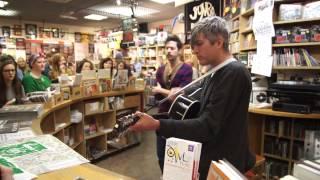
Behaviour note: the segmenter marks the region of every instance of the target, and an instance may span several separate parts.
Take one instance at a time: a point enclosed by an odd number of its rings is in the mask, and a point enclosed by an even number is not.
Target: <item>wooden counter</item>
[[[73,167],[63,169],[48,173],[40,175],[37,179],[40,180],[133,180],[133,178],[130,178],[113,172],[88,163],[86,164],[85,164]],[[78,177],[80,179],[75,179]]]

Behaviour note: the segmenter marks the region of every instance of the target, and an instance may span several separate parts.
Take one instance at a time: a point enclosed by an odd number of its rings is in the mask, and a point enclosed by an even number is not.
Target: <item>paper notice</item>
[[[265,37],[267,38],[259,39],[257,42],[257,55],[262,56],[271,56],[272,54],[272,39],[269,37]]]
[[[273,14],[274,1],[272,0],[260,0],[255,3],[254,12],[253,25],[253,29],[256,41],[257,40],[262,39],[266,37],[273,37],[275,34],[272,17],[273,17],[272,12]]]
[[[272,70],[273,58],[272,56],[263,56],[255,55],[253,58],[253,62],[252,66],[251,73],[257,74],[270,77],[271,75]]]

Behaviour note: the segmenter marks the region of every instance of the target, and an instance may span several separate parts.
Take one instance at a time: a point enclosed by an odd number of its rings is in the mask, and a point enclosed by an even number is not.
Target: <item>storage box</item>
[[[103,105],[104,107],[103,103],[101,103],[98,101],[94,102],[91,102],[85,103],[85,113],[86,115],[100,112],[103,112]]]
[[[71,92],[70,87],[63,87],[61,88],[61,92],[63,99],[63,100],[67,100],[71,99]]]
[[[125,96],[124,101],[124,107],[127,107],[140,106],[141,102],[140,99],[141,101],[140,95],[127,95],[129,96]]]
[[[57,94],[55,94],[53,95],[54,99],[54,104],[56,105],[62,103],[64,101],[63,96],[63,94],[61,93]]]
[[[74,86],[72,87],[71,88],[71,99],[76,99],[82,97],[82,88],[79,86]]]
[[[44,109],[48,109],[52,108],[55,104],[55,98],[54,97],[50,97],[47,102],[44,103]]]

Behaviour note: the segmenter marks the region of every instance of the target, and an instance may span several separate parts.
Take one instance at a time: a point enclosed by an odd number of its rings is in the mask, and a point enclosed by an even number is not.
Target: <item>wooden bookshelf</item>
[[[304,43],[294,43],[278,44],[273,44],[272,47],[298,47],[313,46],[320,46],[320,42],[306,42]]]
[[[299,19],[295,20],[283,21],[276,21],[272,24],[277,25],[282,25],[295,24],[293,25],[297,24],[301,24],[310,22],[312,23],[318,21],[320,21],[320,18],[313,18],[311,19]]]
[[[250,16],[254,14],[254,8],[251,8],[249,9],[240,15],[246,17]]]
[[[144,104],[143,99],[143,95],[144,89],[126,89],[128,90],[112,91],[88,97],[83,97],[72,100],[68,100],[54,106],[49,109],[45,109],[43,114],[37,119],[33,120],[32,127],[36,134],[52,134],[60,140],[68,145],[71,142],[66,137],[72,138],[74,143],[70,147],[85,157],[90,159],[87,150],[87,146],[97,147],[102,152],[101,156],[95,156],[95,158],[99,158],[109,153],[108,152],[106,141],[107,141],[108,134],[115,124],[116,120],[116,110],[104,110],[100,112],[85,115],[85,104],[89,102],[99,102],[104,103],[105,97],[124,97],[124,108],[121,110],[131,110],[133,109],[143,111]],[[83,117],[79,123],[72,123],[70,113],[73,110],[77,110],[83,114]],[[90,125],[94,123],[95,124],[97,133],[89,135],[85,135],[85,125]],[[132,133],[124,138],[124,146],[133,144],[128,140],[133,139],[137,138],[131,136],[138,136],[140,134]],[[116,151],[120,151],[124,149],[119,149]],[[134,102],[130,101],[134,99]],[[125,144],[127,142],[131,144]]]
[[[289,163],[290,159],[281,157],[281,156],[274,155],[270,154],[264,153],[264,156],[267,157],[268,157],[280,160],[284,161],[288,161]]]
[[[232,30],[229,32],[232,33],[239,31],[239,28],[236,28]]]
[[[245,48],[239,50],[241,51],[249,51],[256,50],[256,47],[248,47],[250,48]]]
[[[311,66],[313,67],[305,66],[273,66],[273,70],[320,70],[320,66]]]
[[[253,113],[263,115],[271,116],[284,117],[293,118],[297,118],[304,119],[302,118],[309,119],[319,119],[320,122],[320,114],[314,114],[316,113],[310,114],[302,114],[286,112],[278,111],[274,111],[271,109],[267,109],[251,108],[250,106],[249,111],[251,113]]]
[[[242,34],[252,33],[253,31],[253,29],[252,28],[248,28],[250,29],[246,29],[239,32]]]

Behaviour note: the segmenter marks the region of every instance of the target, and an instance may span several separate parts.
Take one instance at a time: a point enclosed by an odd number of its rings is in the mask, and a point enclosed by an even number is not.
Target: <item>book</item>
[[[37,118],[43,113],[44,109],[43,104],[24,104],[22,105],[11,105],[0,108],[0,120],[8,120],[12,123],[14,122],[27,121],[31,121]]]
[[[293,174],[296,178],[306,180],[311,180],[320,179],[320,164],[307,160],[305,160],[294,164],[293,170]]]
[[[215,180],[219,179],[224,180],[246,180],[247,178],[242,175],[232,164],[225,159],[217,161],[212,161],[212,162],[210,166],[207,178],[207,180]]]
[[[198,142],[191,141],[175,138],[169,138],[166,142],[165,160],[164,165],[163,176],[163,180],[175,180],[179,179],[190,180],[197,180],[199,175],[198,172],[200,157],[202,144]]]

